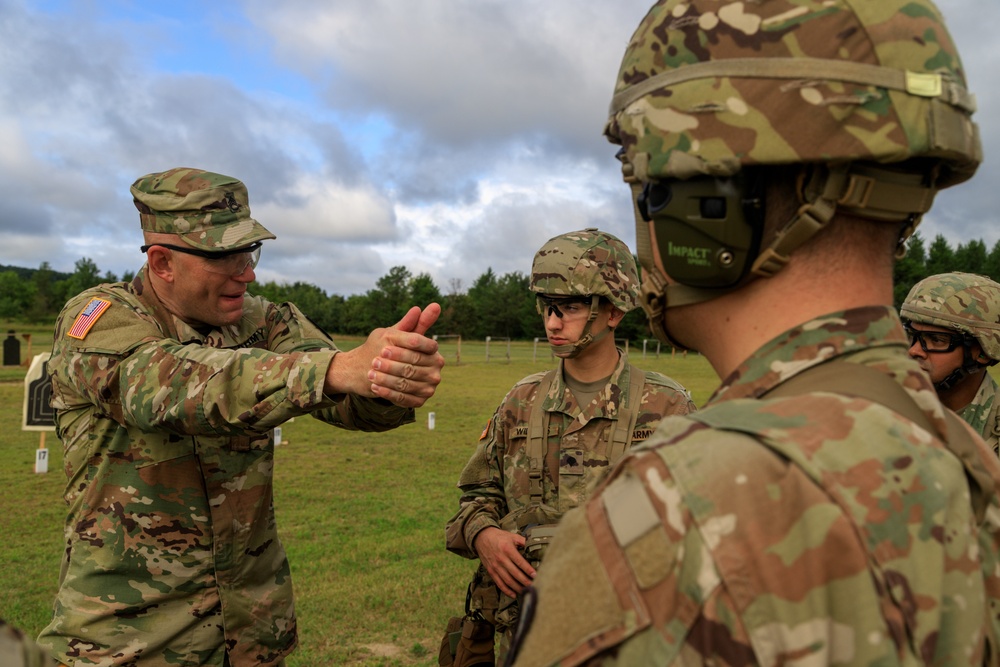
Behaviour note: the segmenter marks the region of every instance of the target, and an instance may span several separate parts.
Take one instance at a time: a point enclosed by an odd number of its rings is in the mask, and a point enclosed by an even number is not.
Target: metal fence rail
[[[469,364],[529,362],[551,366],[556,360],[545,338],[537,338],[532,341],[513,341],[506,337],[490,337],[478,340],[463,339],[457,336],[438,335],[434,337],[438,342],[440,352],[448,364]],[[627,339],[617,339],[616,344],[628,352],[632,360],[667,357],[677,354],[674,350],[662,345],[657,339],[645,339],[638,345],[631,345]]]

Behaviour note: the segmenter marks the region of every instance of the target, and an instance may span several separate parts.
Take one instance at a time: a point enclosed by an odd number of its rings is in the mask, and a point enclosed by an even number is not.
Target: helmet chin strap
[[[557,345],[550,344],[550,347],[555,355],[564,358],[570,359],[575,358],[580,355],[583,351],[593,343],[607,336],[612,329],[607,327],[596,335],[592,333],[592,329],[593,323],[598,315],[600,298],[599,295],[592,295],[590,309],[584,331],[584,335],[578,340],[572,343]]]
[[[968,343],[964,345],[963,361],[962,365],[940,381],[933,384],[937,392],[946,392],[951,390],[963,380],[979,370],[986,368],[990,364],[983,364],[973,359],[971,352],[971,347]]]

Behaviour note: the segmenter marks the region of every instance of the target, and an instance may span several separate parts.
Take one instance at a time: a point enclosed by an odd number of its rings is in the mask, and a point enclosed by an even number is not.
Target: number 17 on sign
[[[43,430],[40,434],[39,448],[36,451],[35,469],[34,470],[35,473],[48,473],[48,451],[45,445],[45,433]]]

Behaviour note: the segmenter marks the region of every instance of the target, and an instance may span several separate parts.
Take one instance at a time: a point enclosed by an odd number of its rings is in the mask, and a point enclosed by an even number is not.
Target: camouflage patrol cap
[[[621,64],[605,132],[610,141],[623,146],[624,157],[640,181],[731,175],[750,165],[847,162],[898,163],[915,158],[928,158],[940,168],[935,186],[946,187],[970,178],[983,158],[977,128],[970,118],[976,103],[966,89],[964,69],[940,13],[930,0],[773,0],[766,2],[703,0],[661,0],[652,7],[632,37]]]
[[[592,227],[552,237],[534,256],[530,284],[531,291],[540,294],[560,296],[604,296],[617,308],[623,312],[629,312],[638,305],[638,289],[639,281],[635,261],[629,248],[617,237]]]
[[[191,168],[175,168],[167,171],[149,174],[136,180],[130,189],[140,216],[141,227],[144,231],[177,235],[189,245],[203,250],[220,251],[240,248],[258,241],[277,238],[250,216],[247,189],[241,181],[233,177]]]
[[[959,331],[975,338],[986,355],[994,360],[1000,360],[1000,284],[986,277],[968,273],[955,272],[935,275],[924,279],[913,286],[902,305],[900,315],[905,320]]]

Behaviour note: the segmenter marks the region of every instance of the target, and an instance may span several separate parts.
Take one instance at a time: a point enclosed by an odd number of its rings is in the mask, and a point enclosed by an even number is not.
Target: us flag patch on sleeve
[[[94,297],[78,315],[69,331],[68,330],[67,336],[82,340],[87,334],[103,313],[111,306],[111,302],[106,300]]]

